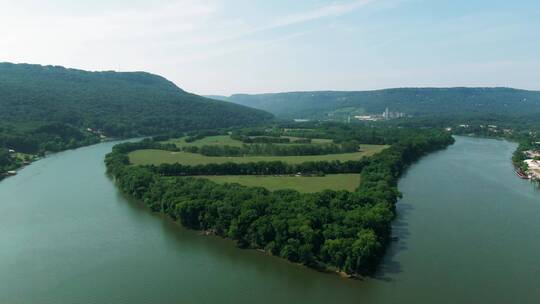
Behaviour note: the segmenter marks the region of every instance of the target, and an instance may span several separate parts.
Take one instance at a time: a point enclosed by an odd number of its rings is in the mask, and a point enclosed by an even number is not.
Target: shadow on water
[[[410,235],[409,226],[406,220],[408,216],[414,209],[412,204],[400,201],[397,206],[397,216],[392,225],[392,236],[395,240],[392,241],[385,254],[383,260],[373,278],[377,280],[388,282],[392,281],[393,276],[404,271],[401,264],[396,257],[401,252],[407,250],[407,241]]]
[[[411,234],[410,234],[408,221],[410,220],[410,215],[414,210],[415,208],[412,203],[408,202],[406,192],[400,200],[399,200],[396,206],[396,217],[392,223],[392,237],[396,239],[391,243],[386,252],[384,258],[373,278],[377,280],[388,282],[393,281],[392,277],[399,273],[403,272],[403,267],[397,258],[398,254],[408,249],[407,242]],[[426,155],[415,161],[406,169],[399,179],[401,181],[407,179],[408,175],[411,174],[411,170],[419,163],[423,161],[427,158],[433,158],[447,151],[451,146],[444,149]],[[399,182],[398,189],[402,188],[402,184]]]
[[[409,225],[407,220],[411,212],[415,209],[412,203],[407,202],[406,193],[403,198],[399,200],[396,206],[396,217],[392,223],[392,236],[393,240],[388,248],[382,261],[373,277],[376,280],[387,282],[393,281],[392,277],[399,273],[403,272],[403,267],[397,258],[398,254],[408,249],[407,242],[410,236]],[[412,163],[405,171],[400,178],[400,180],[406,179],[410,172],[411,168],[422,161],[425,158],[423,157]],[[432,153],[430,156],[431,157],[440,153],[444,153],[448,148]],[[401,189],[401,184],[397,186]]]
[[[393,276],[404,271],[402,266],[397,257],[400,253],[408,249],[407,242],[410,236],[408,220],[415,208],[412,203],[408,202],[406,193],[403,198],[399,200],[396,206],[396,217],[392,223],[392,236],[393,240],[388,248],[382,261],[373,277],[376,280],[387,282],[393,281]],[[414,166],[423,161],[425,157],[435,157],[439,154],[444,153],[447,149],[440,150],[423,157],[412,163],[405,171],[400,178],[400,181],[405,180]],[[402,184],[398,184],[398,188],[401,188]]]

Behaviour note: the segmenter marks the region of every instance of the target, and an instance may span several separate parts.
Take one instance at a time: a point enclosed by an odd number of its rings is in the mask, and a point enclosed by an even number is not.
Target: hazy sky
[[[147,71],[167,77],[185,90],[201,94],[253,93],[301,90],[359,90],[411,86],[508,86],[540,90],[540,0],[353,0],[333,1],[311,0],[259,0],[95,1],[52,0],[44,1],[17,0],[13,1],[0,0],[0,61],[48,64],[91,70]]]

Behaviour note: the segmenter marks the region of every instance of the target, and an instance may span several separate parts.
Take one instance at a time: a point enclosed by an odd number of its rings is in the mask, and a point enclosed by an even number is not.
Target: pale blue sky
[[[191,0],[169,1],[77,1],[60,0],[40,1],[23,0],[13,1],[0,0],[0,61],[52,64],[92,70],[147,71],[165,76],[186,90],[201,94],[251,93],[306,90],[360,90],[412,86],[506,86],[540,90],[540,1],[526,0],[509,1],[495,0],[354,0],[332,1],[310,0]]]

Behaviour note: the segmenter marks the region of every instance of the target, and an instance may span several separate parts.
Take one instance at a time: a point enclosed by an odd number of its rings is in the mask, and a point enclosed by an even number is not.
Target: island
[[[376,128],[333,123],[302,123],[304,124],[273,125],[257,128],[218,130],[187,134],[179,138],[168,138],[164,136],[116,145],[106,157],[107,169],[122,191],[143,202],[153,211],[163,213],[187,227],[234,240],[239,247],[255,249],[321,270],[337,272],[352,278],[373,273],[391,240],[391,223],[396,214],[395,207],[400,194],[397,188],[398,179],[409,165],[427,153],[445,148],[455,141],[449,132],[434,129]],[[347,186],[348,180],[359,181],[356,186]]]

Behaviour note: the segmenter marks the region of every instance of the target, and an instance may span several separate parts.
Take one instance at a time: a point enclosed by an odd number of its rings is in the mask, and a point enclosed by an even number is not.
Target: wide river
[[[398,185],[405,196],[398,204],[399,215],[394,224],[398,241],[393,243],[376,278],[359,281],[321,273],[249,250],[238,249],[230,242],[219,238],[201,236],[149,211],[138,203],[123,196],[105,174],[103,158],[113,144],[107,143],[56,154],[25,168],[16,176],[0,182],[0,303],[277,303],[540,303],[540,191],[531,183],[518,179],[513,173],[510,157],[517,145],[504,141],[458,137],[455,145],[426,157],[413,165]]]

